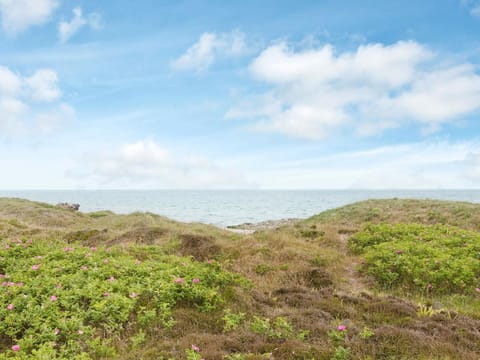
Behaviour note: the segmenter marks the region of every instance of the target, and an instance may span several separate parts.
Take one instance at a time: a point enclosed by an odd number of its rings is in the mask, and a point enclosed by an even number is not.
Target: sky
[[[480,0],[425,0],[421,1],[365,0],[246,0],[238,1],[176,0],[0,0],[0,189],[422,189],[480,188]]]

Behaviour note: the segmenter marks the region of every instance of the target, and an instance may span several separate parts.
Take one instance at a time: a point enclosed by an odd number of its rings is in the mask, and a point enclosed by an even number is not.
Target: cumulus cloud
[[[77,33],[84,27],[87,26],[93,29],[97,29],[101,28],[102,24],[102,19],[100,14],[96,13],[92,13],[85,17],[84,16],[81,7],[77,7],[73,9],[73,18],[69,21],[63,21],[59,23],[58,30],[60,42],[64,43],[66,42]]]
[[[32,26],[44,24],[50,20],[52,14],[59,4],[59,0],[0,0],[0,11],[2,26],[3,30],[9,34],[14,35],[21,33],[25,31]]]
[[[196,155],[181,155],[166,148],[152,139],[144,139],[140,141],[124,144],[112,151],[97,151],[93,154],[87,154],[86,158],[82,160],[82,169],[72,170],[69,174],[75,177],[88,178],[96,184],[108,184],[112,186],[129,187],[178,188],[208,188],[212,187],[233,188],[246,185],[246,179],[237,171],[200,156]],[[87,171],[83,167],[86,162],[88,169]]]
[[[0,95],[14,95],[18,94],[21,88],[22,81],[18,76],[9,69],[0,65]]]
[[[0,135],[26,133],[29,131],[45,133],[51,132],[63,122],[73,118],[74,110],[68,104],[61,102],[61,98],[62,94],[58,82],[58,76],[56,72],[50,69],[39,69],[30,76],[23,76],[14,72],[7,68],[0,66]]]
[[[454,121],[460,116],[472,113],[480,108],[480,77],[472,64],[441,65],[438,56],[425,47],[413,41],[401,41],[391,45],[369,44],[359,46],[355,51],[338,53],[331,44],[304,50],[295,50],[284,42],[273,45],[264,50],[250,65],[250,70],[254,78],[271,85],[269,96],[261,95],[266,103],[258,108],[277,109],[272,112],[255,114],[255,129],[278,132],[293,136],[314,139],[322,139],[338,129],[347,127],[362,135],[373,134],[411,122],[417,122],[426,129],[437,129],[442,123]],[[231,108],[226,117],[245,118],[239,106]]]
[[[239,31],[232,31],[234,32],[220,34],[207,32],[202,34],[197,42],[190,47],[184,54],[172,62],[172,67],[177,70],[184,70],[203,71],[208,69],[218,58],[239,56],[245,53],[247,48],[245,40],[245,34]]]
[[[56,72],[50,69],[42,69],[38,70],[30,77],[25,78],[25,84],[29,91],[31,97],[34,101],[43,102],[51,102],[57,100],[61,97],[61,92],[58,86],[58,77]]]

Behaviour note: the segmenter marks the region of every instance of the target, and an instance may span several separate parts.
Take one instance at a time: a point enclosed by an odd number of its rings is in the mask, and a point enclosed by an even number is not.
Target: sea
[[[211,224],[221,227],[233,225],[291,218],[306,218],[326,210],[368,199],[406,198],[454,200],[480,203],[480,190],[30,190],[0,191],[0,197],[14,197],[54,204],[64,202],[80,204],[80,211],[91,212],[101,210],[110,210],[119,214],[123,214],[137,211],[154,213],[185,222],[198,222]]]

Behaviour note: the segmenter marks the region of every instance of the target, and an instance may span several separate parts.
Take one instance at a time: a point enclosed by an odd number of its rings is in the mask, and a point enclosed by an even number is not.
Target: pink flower
[[[13,304],[9,304],[7,307],[7,309],[11,311],[12,310],[14,309],[14,305]]]
[[[92,252],[96,251],[96,247],[92,246],[91,245],[90,249]]]
[[[194,278],[192,282],[195,284],[197,284],[201,281],[197,278]]]
[[[6,251],[7,250],[11,248],[10,247],[7,243],[5,246]]]
[[[85,258],[91,257],[91,253],[87,252],[89,253],[86,253],[85,257],[87,257]]]
[[[178,284],[182,284],[184,281],[184,279],[180,277],[178,278],[177,278],[173,281]]]
[[[0,274],[0,278],[5,278],[5,275],[4,274]]]
[[[428,283],[426,287],[428,288],[426,289],[431,289],[433,287],[431,283],[430,283],[429,284]]]
[[[213,262],[213,260],[209,260],[211,259],[207,260],[207,262],[208,264],[212,264]]]
[[[115,280],[114,276],[111,276],[109,279],[110,282],[114,282]]]
[[[37,271],[39,269],[40,265],[33,265],[32,268],[32,270]]]
[[[61,288],[62,286],[62,284],[61,283],[57,283],[56,286],[56,288]]]
[[[33,242],[30,238],[27,242],[27,244],[32,244]]]
[[[396,254],[401,254],[404,252],[401,250],[396,250]]]
[[[44,257],[42,256],[36,256],[37,259],[42,259]]]
[[[6,284],[10,287],[16,286],[15,285],[15,283],[13,282],[9,282]]]
[[[78,332],[76,332],[80,335],[82,335],[84,332],[82,330],[78,330]]]
[[[104,259],[103,263],[106,264],[110,263],[109,262],[109,260],[108,259]]]
[[[109,295],[109,292],[105,292],[104,291],[103,296],[108,297],[109,297],[110,293]]]
[[[193,344],[192,343],[191,347],[193,351],[198,352],[200,351],[200,349],[197,345]]]
[[[12,351],[16,352],[20,350],[20,346],[18,345],[13,345],[12,347]]]
[[[346,330],[346,326],[344,325],[339,325],[337,328],[338,331],[345,331]]]
[[[5,281],[1,283],[1,287],[2,285],[3,287],[7,286],[7,281],[6,283]]]
[[[130,295],[131,298],[135,298],[139,295],[137,293],[133,292],[130,294]]]
[[[50,297],[51,302],[52,301],[53,302],[57,301],[57,296],[53,295]]]
[[[88,270],[88,267],[84,265],[85,266],[83,266],[80,268],[84,271]]]
[[[111,250],[108,246],[105,250],[107,252],[111,252]]]
[[[60,333],[60,330],[57,328],[54,329],[54,334],[57,335]]]
[[[476,287],[478,288],[475,288],[475,291],[479,293],[480,293],[480,288]]]
[[[141,263],[141,261],[137,259],[135,261],[135,265],[140,265]]]
[[[73,251],[73,248],[71,247],[65,247],[64,250],[64,252],[69,252]]]
[[[22,282],[20,282],[16,284],[17,287],[21,287],[25,284]]]

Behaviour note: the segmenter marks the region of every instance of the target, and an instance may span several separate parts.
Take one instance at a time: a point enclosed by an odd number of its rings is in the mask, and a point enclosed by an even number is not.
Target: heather
[[[193,262],[191,258],[178,257],[164,254],[153,247],[138,246],[122,249],[118,248],[71,245],[67,243],[25,240],[3,241],[0,245],[0,276],[3,281],[0,290],[0,332],[13,346],[18,345],[22,352],[35,354],[40,349],[64,358],[117,356],[116,351],[111,345],[113,337],[128,331],[132,338],[144,336],[144,328],[171,328],[175,322],[171,312],[177,303],[206,312],[214,310],[223,301],[222,292],[227,287],[241,282],[241,277],[222,271],[216,261]]]
[[[477,216],[480,205],[464,203],[392,199],[361,202],[323,213],[308,219],[282,224],[275,228],[241,234],[202,224],[184,224],[150,213],[118,215],[108,211],[83,213],[18,199],[0,199],[0,358],[27,359],[383,359],[478,359],[480,346],[480,294],[478,287],[479,238]]]

